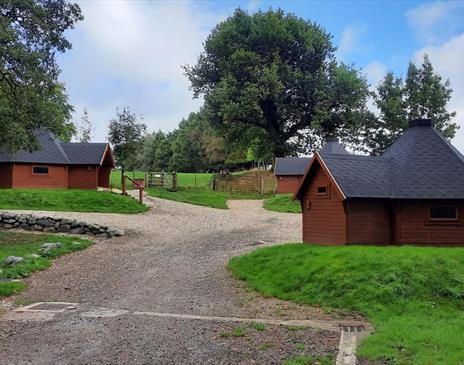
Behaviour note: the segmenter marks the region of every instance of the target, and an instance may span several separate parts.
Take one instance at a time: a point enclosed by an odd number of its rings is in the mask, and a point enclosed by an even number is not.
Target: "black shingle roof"
[[[307,165],[310,160],[310,157],[286,157],[284,158],[276,158],[275,169],[275,175],[279,176],[288,175],[286,176],[293,175],[303,175],[305,171]]]
[[[464,199],[464,156],[436,131],[431,127],[430,122],[422,120],[411,123],[411,127],[381,156],[364,156],[336,153],[319,152],[320,156],[344,194],[348,198],[382,198],[405,199]]]
[[[106,143],[64,143],[57,139],[50,133],[46,131],[36,131],[35,134],[41,147],[39,150],[32,152],[20,151],[14,155],[0,149],[0,163],[5,162],[54,164],[72,164],[99,165],[101,161],[107,145]]]
[[[327,141],[321,150],[319,150],[319,154],[321,155],[332,154],[341,154],[348,155],[349,153],[345,149],[338,141],[337,139],[328,139]]]

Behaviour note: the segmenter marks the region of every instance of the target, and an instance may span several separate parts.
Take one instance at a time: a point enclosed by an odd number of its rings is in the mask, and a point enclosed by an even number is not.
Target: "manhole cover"
[[[340,327],[339,327],[341,332],[363,332],[365,331],[365,327],[363,326],[356,326],[340,325]]]
[[[62,312],[69,310],[76,309],[77,303],[55,302],[39,302],[24,307],[18,308],[17,311],[22,311],[22,312],[26,311],[33,312],[53,312],[57,313]]]

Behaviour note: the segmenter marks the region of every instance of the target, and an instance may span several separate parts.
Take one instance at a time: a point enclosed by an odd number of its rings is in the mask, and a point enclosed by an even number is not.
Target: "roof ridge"
[[[458,159],[460,163],[464,164],[464,157],[457,148],[454,147],[440,132],[434,129],[432,130],[434,131],[436,136],[438,137],[442,144],[443,144],[447,147],[452,151],[454,156]]]
[[[63,148],[62,145],[63,142],[57,138],[50,132],[48,132],[49,136],[62,154],[67,162],[70,163],[70,160]]]

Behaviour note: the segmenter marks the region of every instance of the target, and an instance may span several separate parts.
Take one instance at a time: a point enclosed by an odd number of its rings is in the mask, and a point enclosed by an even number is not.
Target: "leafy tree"
[[[88,143],[91,141],[92,129],[92,125],[90,121],[88,112],[87,108],[84,108],[82,117],[81,118],[79,129],[79,141],[83,143]]]
[[[371,120],[367,125],[365,141],[369,151],[375,154],[380,154],[392,144],[404,131],[408,126],[408,120],[420,118],[427,118],[431,119],[435,127],[444,137],[449,139],[453,138],[459,126],[452,121],[456,113],[447,111],[447,106],[452,94],[449,80],[445,81],[434,70],[429,58],[426,54],[420,68],[410,62],[405,82],[399,77],[394,76],[393,72],[389,72],[378,86],[374,96],[376,105],[379,110],[379,117]]]
[[[161,131],[157,131],[144,137],[143,146],[139,157],[138,166],[146,171],[162,171],[168,169],[169,160],[172,154],[171,149],[172,138],[170,134],[166,134]]]
[[[118,109],[116,110],[117,118],[110,121],[109,126],[108,140],[113,145],[113,152],[117,165],[121,167],[122,177],[124,174],[125,170],[134,166],[136,161],[137,153],[144,134],[146,130],[146,125],[138,120],[135,114],[130,112],[129,108],[125,107],[121,111]]]
[[[32,131],[39,128],[45,128],[66,140],[75,131],[70,121],[73,108],[69,104],[63,85],[57,81],[60,71],[55,58],[57,52],[64,52],[72,47],[63,34],[74,27],[75,23],[83,19],[79,5],[60,0],[10,0],[1,2],[0,9],[0,126],[1,130],[0,143],[12,152],[22,149],[32,150],[39,147]]]
[[[239,144],[246,149],[258,139],[266,142],[271,153],[276,156],[294,154],[298,148],[297,140],[302,138],[305,133],[317,133],[323,137],[337,135],[350,140],[356,134],[368,113],[365,106],[369,94],[366,80],[361,77],[358,70],[335,61],[334,53],[335,49],[331,41],[331,36],[319,25],[299,18],[292,14],[285,14],[282,10],[261,12],[250,15],[238,8],[232,16],[218,24],[205,41],[203,52],[194,66],[186,66],[185,71],[196,97],[204,94],[205,106],[209,120],[224,135],[228,144]]]

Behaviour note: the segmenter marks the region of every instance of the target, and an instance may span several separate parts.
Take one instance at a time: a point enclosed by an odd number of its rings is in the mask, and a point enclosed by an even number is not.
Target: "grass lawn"
[[[231,259],[229,265],[235,276],[246,281],[248,285],[265,295],[307,304],[358,312],[366,315],[376,328],[376,332],[365,339],[357,351],[361,358],[384,359],[393,364],[424,365],[453,365],[464,364],[464,248],[387,247],[357,246],[330,247],[296,244],[259,249],[249,254]]]
[[[147,191],[150,196],[187,203],[221,209],[228,209],[227,200],[236,199],[264,199],[269,197],[271,195],[264,195],[249,193],[234,193],[218,192],[207,189],[188,189],[182,188],[175,192],[171,192],[163,189],[153,188],[148,188]]]
[[[292,198],[293,194],[280,194],[276,195],[270,199],[267,199],[264,203],[264,208],[268,210],[273,211],[291,213],[301,213],[301,206],[298,200],[293,201]]]
[[[0,231],[0,278],[20,279],[28,276],[36,270],[42,270],[49,267],[52,259],[70,252],[83,249],[91,245],[91,241],[86,240],[75,237],[41,234],[6,232]],[[10,295],[18,292],[25,288],[26,284],[22,282],[0,281],[0,297]],[[39,249],[42,244],[47,242],[56,243],[62,243],[61,247],[51,250],[49,254],[41,254]],[[21,263],[11,266],[4,266],[1,263],[7,256],[18,256],[25,259]],[[41,257],[31,257],[30,254],[37,254]],[[80,242],[76,245],[74,242]]]
[[[131,214],[144,212],[148,210],[147,206],[139,204],[136,200],[130,197],[115,194],[107,192],[88,190],[66,189],[2,189],[0,192],[0,209],[25,210],[62,211],[87,212],[118,213]]]

